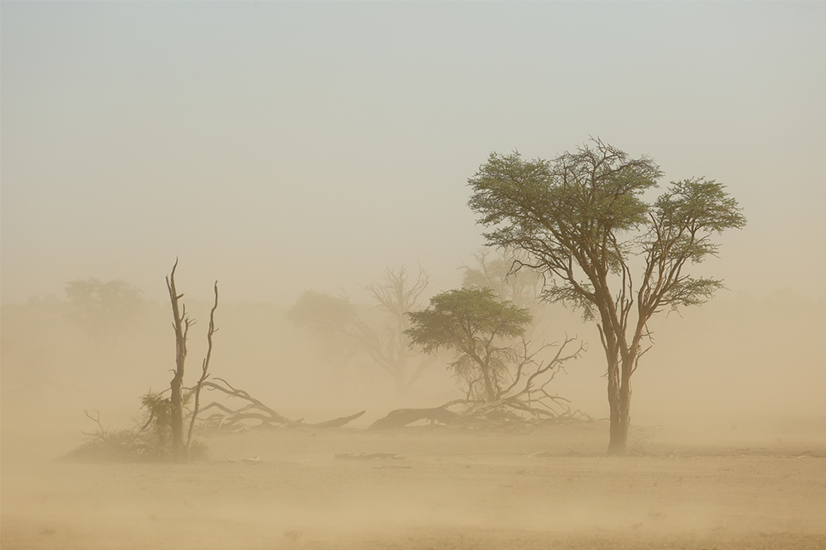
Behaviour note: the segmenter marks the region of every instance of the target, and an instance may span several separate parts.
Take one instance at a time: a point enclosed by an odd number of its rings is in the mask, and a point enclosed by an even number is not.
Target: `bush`
[[[92,433],[83,432],[89,438],[82,445],[66,454],[63,460],[85,462],[163,462],[171,459],[171,404],[169,398],[164,398],[159,394],[149,391],[141,397],[143,416],[141,424],[132,428],[115,430],[106,429],[101,425],[99,412],[95,411],[94,416],[84,410],[86,416],[97,424],[97,431]],[[208,447],[202,441],[192,441],[189,448],[189,460],[205,460],[208,456]]]

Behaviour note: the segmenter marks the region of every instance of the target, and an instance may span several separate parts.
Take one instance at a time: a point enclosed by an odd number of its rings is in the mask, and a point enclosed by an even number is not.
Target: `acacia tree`
[[[421,311],[407,313],[413,326],[406,331],[413,344],[420,345],[427,354],[443,348],[457,353],[456,359],[449,364],[456,377],[466,383],[468,396],[492,402],[501,396],[511,366],[519,361],[518,347],[509,341],[524,335],[526,326],[532,322],[532,317],[528,309],[498,300],[490,288],[467,288],[440,293],[433,297],[428,308]]]
[[[445,421],[444,410],[456,403],[465,404],[464,418],[484,416],[490,420],[492,411],[497,411],[496,417],[513,422],[528,420],[557,420],[561,418],[589,417],[579,411],[572,411],[568,400],[549,391],[548,386],[565,367],[566,363],[579,357],[586,350],[582,343],[572,352],[568,346],[575,338],[566,337],[561,344],[544,344],[534,349],[523,335],[533,319],[530,311],[497,297],[491,288],[465,288],[444,292],[432,298],[426,310],[408,313],[412,326],[406,332],[413,344],[421,346],[426,353],[444,349],[455,352],[457,358],[448,364],[455,376],[465,387],[466,399],[451,402],[437,409],[424,409],[427,418]],[[393,424],[415,420],[419,411],[396,411],[396,418],[385,421]],[[556,347],[556,353],[549,357],[545,350]]]
[[[581,311],[585,320],[596,320],[607,363],[608,397],[610,412],[609,454],[625,454],[630,421],[631,378],[650,343],[647,321],[662,310],[705,303],[723,285],[719,279],[689,276],[686,268],[716,254],[719,246],[711,238],[729,228],[741,228],[747,223],[736,201],[726,193],[723,184],[699,177],[672,182],[654,202],[646,202],[642,194],[655,187],[662,174],[657,163],[646,157],[632,158],[620,150],[597,139],[573,152],[567,152],[552,160],[524,160],[517,152],[507,155],[493,153],[469,183],[473,193],[468,206],[479,215],[478,223],[490,229],[485,235],[489,246],[522,249],[528,257],[514,263],[514,271],[524,267],[536,270],[546,278],[541,297],[548,303],[556,302]]]

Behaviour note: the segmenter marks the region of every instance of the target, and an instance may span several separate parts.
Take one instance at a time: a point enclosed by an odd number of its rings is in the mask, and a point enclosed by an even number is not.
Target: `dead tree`
[[[369,284],[366,289],[377,304],[377,307],[388,315],[389,319],[381,334],[378,334],[359,318],[355,319],[355,335],[372,359],[393,377],[397,395],[406,395],[433,362],[432,358],[421,358],[412,373],[408,374],[408,361],[413,355],[408,338],[404,331],[411,327],[407,314],[417,307],[419,298],[426,289],[430,280],[426,273],[420,268],[415,282],[409,283],[407,269],[403,266],[397,271],[387,268],[385,278],[382,282]]]
[[[186,462],[186,450],[183,433],[183,408],[182,389],[187,351],[187,341],[189,329],[194,322],[188,317],[185,304],[178,304],[183,295],[177,293],[174,276],[178,263],[177,258],[171,273],[166,279],[173,312],[173,325],[176,341],[176,365],[173,378],[170,384],[172,412],[171,419],[172,443],[172,453],[174,462]]]
[[[173,461],[179,463],[188,462],[188,452],[191,447],[192,432],[195,418],[198,414],[200,391],[208,376],[208,368],[212,350],[212,337],[216,330],[214,324],[214,315],[218,302],[218,293],[217,280],[214,286],[215,302],[210,315],[210,324],[207,337],[209,345],[207,355],[202,364],[202,375],[196,386],[195,392],[196,400],[187,438],[184,437],[184,408],[182,391],[187,351],[188,330],[195,322],[187,313],[185,304],[180,302],[184,294],[178,294],[174,277],[178,262],[177,258],[170,275],[166,278],[173,314],[173,324],[176,340],[176,366],[173,378],[170,383],[171,417],[170,421],[172,440],[172,455]]]
[[[400,428],[419,421],[426,420],[432,423],[438,422],[445,425],[454,426],[467,427],[474,423],[474,419],[459,413],[448,410],[450,406],[456,404],[456,402],[452,402],[442,406],[433,408],[409,409],[399,409],[392,411],[386,416],[376,421],[368,428],[369,430],[392,429]]]
[[[583,415],[578,411],[572,411],[569,400],[549,391],[548,387],[558,374],[565,372],[565,364],[580,357],[587,348],[582,341],[574,351],[566,353],[566,348],[577,338],[567,337],[561,344],[545,344],[535,351],[530,352],[530,342],[522,340],[520,353],[521,359],[511,383],[499,393],[493,402],[476,404],[474,410],[478,412],[494,409],[501,406],[508,409],[520,416],[538,419],[552,419],[574,415]],[[552,359],[544,361],[537,358],[543,350],[559,346]]]

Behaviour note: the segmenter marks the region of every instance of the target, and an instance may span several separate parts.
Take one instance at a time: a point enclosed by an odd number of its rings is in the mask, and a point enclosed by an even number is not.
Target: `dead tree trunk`
[[[177,294],[174,277],[178,262],[177,258],[171,273],[166,279],[173,312],[173,324],[176,340],[176,365],[173,378],[170,383],[172,408],[170,421],[172,436],[172,457],[174,462],[181,463],[187,461],[187,449],[184,441],[183,418],[183,407],[182,390],[187,350],[186,344],[188,335],[188,330],[192,323],[187,314],[185,305],[179,306],[179,301],[183,294]]]

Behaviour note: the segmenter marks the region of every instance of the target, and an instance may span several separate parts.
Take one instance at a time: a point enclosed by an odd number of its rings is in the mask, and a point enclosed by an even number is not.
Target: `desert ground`
[[[545,426],[526,434],[420,427],[384,432],[350,429],[287,428],[203,437],[210,449],[210,460],[186,465],[133,463],[70,463],[60,460],[61,438],[46,440],[31,433],[4,434],[2,442],[2,549],[345,549],[620,549],[665,548],[696,549],[826,549],[826,436],[822,425],[780,434],[756,433],[716,439],[653,427],[634,427],[628,457],[606,457],[607,427],[603,422]]]

